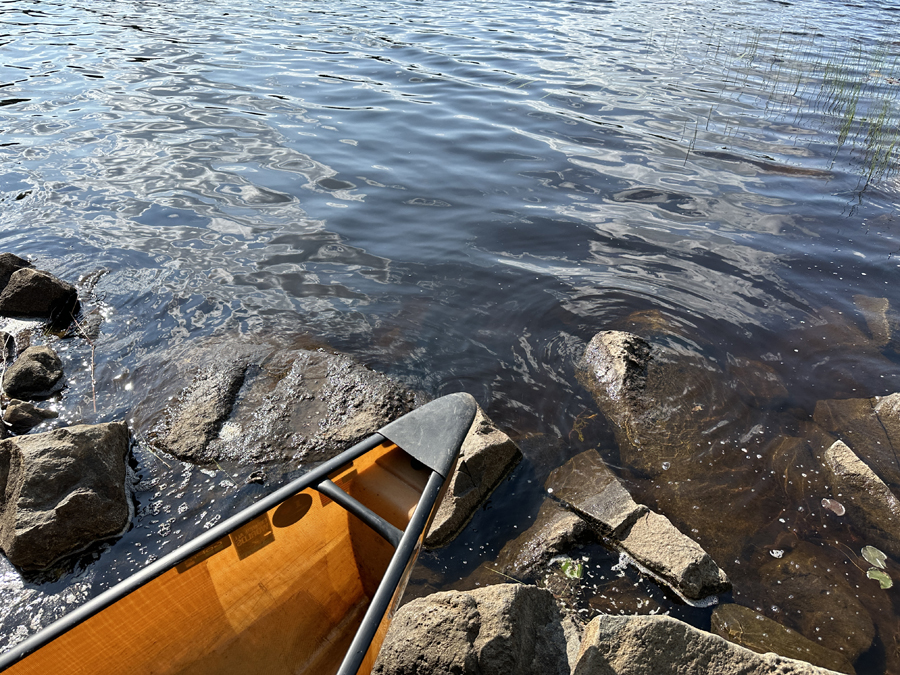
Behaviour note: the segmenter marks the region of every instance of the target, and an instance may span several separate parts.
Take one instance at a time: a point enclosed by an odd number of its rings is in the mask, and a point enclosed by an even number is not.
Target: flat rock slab
[[[716,606],[713,612],[711,623],[711,631],[723,638],[761,654],[773,653],[786,657],[806,661],[817,666],[853,675],[856,671],[844,655],[826,648],[820,644],[808,639],[801,634],[749,608],[732,603]]]
[[[857,528],[861,530],[872,544],[887,551],[896,557],[900,557],[900,502],[887,485],[843,441],[837,441],[824,452],[823,465],[830,480],[833,495],[846,509],[846,514]]]
[[[620,616],[602,615],[592,620],[586,628],[573,675],[698,675],[702,674],[731,675],[822,675],[836,672],[814,666],[808,663],[772,654],[759,654],[712,634],[692,627],[674,618],[663,616]]]
[[[83,549],[96,541],[119,534],[128,525],[130,516],[130,499],[125,486],[126,464],[130,435],[125,422],[114,422],[105,424],[72,426],[43,433],[6,439],[0,443],[0,545],[10,562],[23,570],[39,570],[48,568],[59,558]]]
[[[636,503],[621,483],[603,461],[597,452],[590,450],[579,454],[551,473],[545,483],[545,488],[552,497],[583,518],[602,535],[616,539],[640,517],[648,511],[648,507]]]
[[[376,675],[434,675],[450,673],[467,675],[570,675],[567,638],[562,618],[550,593],[537,587],[518,584],[504,584],[463,592],[454,591],[438,593],[412,601],[397,611],[372,672]]]
[[[33,399],[47,396],[62,387],[64,375],[60,358],[53,349],[47,346],[33,346],[24,350],[10,367],[6,371],[3,377],[3,389],[8,396],[20,399]]]
[[[619,543],[621,548],[636,561],[664,580],[690,600],[699,600],[731,590],[731,584],[726,575],[700,545],[682,533],[665,517],[649,510],[638,519],[623,535]]]
[[[161,447],[185,460],[201,464],[226,461],[298,464],[321,461],[334,456],[387,423],[413,409],[415,395],[403,386],[361,365],[345,355],[300,349],[281,351],[258,362],[249,356],[240,355],[222,360],[200,373],[184,393],[178,406],[171,412],[166,429],[156,437]]]
[[[503,432],[496,427],[479,407],[471,428],[463,443],[455,470],[449,480],[449,485],[424,540],[425,545],[432,548],[442,546],[454,539],[470,520],[474,514],[500,482],[521,460],[522,454],[514,442]]]

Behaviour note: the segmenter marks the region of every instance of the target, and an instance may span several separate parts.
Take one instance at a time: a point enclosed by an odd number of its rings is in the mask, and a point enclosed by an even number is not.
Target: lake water
[[[900,358],[894,346],[850,348],[840,335],[869,332],[856,295],[897,301],[895,280],[900,266],[900,75],[899,6],[892,2],[620,1],[421,3],[177,1],[58,2],[0,1],[0,250],[16,253],[72,282],[84,277],[85,308],[104,317],[95,352],[96,410],[91,396],[91,347],[77,340],[58,341],[68,372],[63,422],[129,419],[141,438],[173,393],[168,377],[196,345],[221,335],[333,346],[431,396],[462,390],[472,392],[496,423],[519,440],[527,457],[455,545],[422,560],[436,587],[450,587],[527,526],[543,499],[542,483],[549,470],[584,449],[598,448],[639,497],[697,537],[735,581],[734,599],[818,639],[814,630],[767,600],[764,565],[784,529],[798,541],[821,541],[825,520],[796,525],[789,516],[828,495],[783,493],[763,504],[743,499],[762,485],[767,472],[719,473],[688,519],[658,482],[618,461],[611,429],[574,376],[575,364],[594,333],[647,316],[665,323],[716,364],[765,363],[781,378],[790,396],[769,418],[773,435],[808,421],[818,399],[870,397],[900,391]],[[53,580],[23,580],[3,561],[0,572],[2,639],[7,646],[259,494],[253,486],[236,490],[225,471],[191,469],[138,445],[135,528],[89,561]],[[900,672],[897,600],[863,575],[855,594],[875,624],[876,640],[857,662],[859,672]],[[766,532],[734,556],[729,526],[745,518],[750,533]],[[851,528],[831,528],[854,561],[864,540]],[[803,339],[807,326],[835,326],[835,340]]]

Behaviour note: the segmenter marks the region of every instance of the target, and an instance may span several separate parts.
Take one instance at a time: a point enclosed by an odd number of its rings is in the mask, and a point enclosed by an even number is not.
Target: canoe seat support
[[[328,478],[315,485],[315,489],[323,495],[331,499],[364,522],[387,541],[395,548],[399,545],[403,532],[370,509],[348,494]]]

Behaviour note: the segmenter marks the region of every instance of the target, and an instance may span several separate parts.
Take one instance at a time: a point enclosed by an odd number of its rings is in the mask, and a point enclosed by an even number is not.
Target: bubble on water
[[[838,516],[843,516],[846,512],[845,507],[839,502],[833,499],[823,498],[821,502],[822,507]]]
[[[784,550],[776,549],[774,549],[769,552],[771,556],[777,559],[778,559],[782,558],[784,554]]]
[[[667,462],[663,462],[662,465],[663,470],[667,470],[670,468],[671,464],[670,462],[666,461]]]

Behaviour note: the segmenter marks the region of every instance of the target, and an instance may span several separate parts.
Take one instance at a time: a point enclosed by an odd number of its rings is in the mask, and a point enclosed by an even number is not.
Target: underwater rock
[[[61,360],[53,349],[47,346],[31,346],[22,352],[14,363],[7,369],[2,381],[3,389],[8,396],[23,399],[31,399],[47,396],[63,386],[63,373]]]
[[[179,405],[172,411],[166,436],[159,440],[159,445],[168,452],[183,461],[202,463],[209,461],[206,450],[210,442],[217,437],[223,424],[231,413],[233,405],[244,379],[249,363],[244,359],[238,358],[213,366],[209,366],[199,373],[183,395]]]
[[[900,460],[898,456],[900,449],[900,395],[894,394],[886,397],[823,400],[816,403],[813,420],[823,428],[848,444],[861,459],[868,464],[877,475],[889,485],[900,488]]]
[[[799,633],[753,610],[733,603],[716,606],[712,614],[711,631],[723,638],[761,654],[772,652],[784,657],[806,661],[814,665],[844,673],[855,675],[855,670],[845,656],[808,639]]]
[[[743,358],[735,358],[728,364],[728,376],[730,380],[738,383],[739,391],[748,404],[755,407],[774,407],[785,403],[789,397],[788,390],[778,373],[770,366],[760,361]]]
[[[24,570],[45,570],[61,557],[79,551],[96,541],[119,534],[128,524],[130,516],[130,498],[126,489],[126,458],[129,448],[130,434],[125,422],[93,425],[80,425],[58,429],[45,433],[21,436],[0,441],[0,546],[11,563]]]
[[[857,294],[853,296],[854,303],[866,322],[874,344],[879,347],[885,347],[890,344],[898,326],[898,316],[891,310],[890,301],[886,298],[875,298]]]
[[[11,398],[3,414],[3,421],[15,434],[21,434],[26,432],[46,420],[58,417],[57,411],[40,408],[31,403]]]
[[[587,626],[572,675],[693,675],[701,673],[714,673],[718,675],[815,675],[833,672],[812,665],[808,663],[771,654],[762,655],[667,616],[614,616],[602,615],[594,618]]]
[[[864,533],[869,542],[888,551],[895,556],[900,557],[900,502],[883,481],[842,441],[836,441],[823,455],[823,465],[831,482],[833,496],[837,497],[846,510],[846,515],[857,528]]]
[[[767,555],[768,560],[761,564],[755,582],[758,586],[755,591],[750,585],[742,589],[747,597],[765,597],[765,606],[777,607],[779,618],[784,617],[785,624],[809,639],[841,654],[851,663],[871,646],[876,634],[870,611],[859,600],[860,588],[867,588],[866,583],[873,584],[875,592],[883,594],[874,583],[865,578],[865,572],[854,566],[847,558],[844,552],[800,541],[778,559]],[[889,606],[890,599],[885,596],[882,602]]]
[[[75,287],[57,278],[48,272],[27,268],[22,268],[12,273],[7,284],[0,294],[0,315],[15,317],[44,318],[67,325],[78,311],[79,303]]]
[[[570,675],[569,652],[574,656],[578,635],[571,621],[562,619],[551,593],[533,586],[518,584],[501,584],[465,592],[453,591],[437,593],[409,602],[397,611],[373,669],[373,675],[437,675],[447,673],[463,675]]]
[[[449,479],[449,484],[424,540],[425,545],[433,548],[445,545],[458,535],[484,501],[501,481],[521,460],[522,454],[514,442],[503,432],[496,427],[479,407],[471,428],[463,443],[456,467]]]

